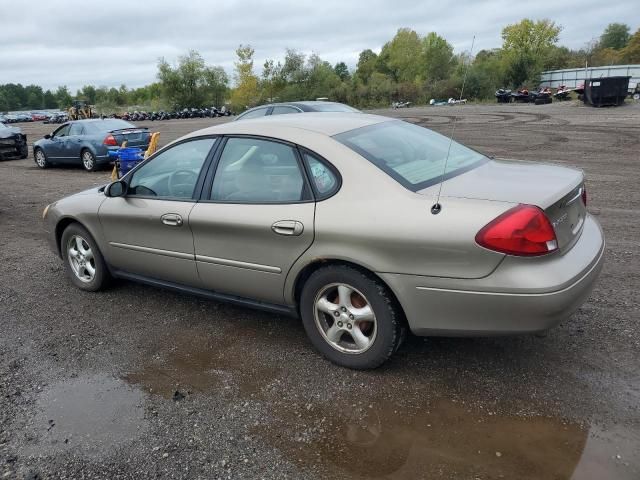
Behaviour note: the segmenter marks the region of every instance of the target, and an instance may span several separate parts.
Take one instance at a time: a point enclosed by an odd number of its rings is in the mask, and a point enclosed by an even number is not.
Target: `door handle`
[[[271,227],[272,231],[277,234],[281,235],[298,236],[302,234],[304,230],[304,226],[301,222],[292,220],[282,220],[274,223]]]
[[[163,224],[170,226],[182,226],[183,222],[183,221],[182,217],[178,214],[168,213],[161,216],[161,220]]]

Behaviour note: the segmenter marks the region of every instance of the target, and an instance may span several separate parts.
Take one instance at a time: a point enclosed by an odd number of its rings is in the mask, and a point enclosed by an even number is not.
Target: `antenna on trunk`
[[[444,165],[440,180],[437,194],[434,205],[431,208],[431,213],[435,215],[439,213],[443,209],[439,201],[441,196],[442,186],[446,172],[449,157],[458,118],[458,114],[456,113],[453,124],[451,133],[449,139],[449,143]],[[475,34],[472,39],[472,43],[464,73],[462,86],[458,103],[460,103],[462,99],[467,76],[475,41]]]

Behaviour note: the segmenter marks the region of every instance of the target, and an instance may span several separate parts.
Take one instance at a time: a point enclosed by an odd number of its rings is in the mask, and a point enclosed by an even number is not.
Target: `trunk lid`
[[[127,147],[131,147],[146,148],[149,144],[151,133],[145,128],[130,128],[126,129],[113,130],[111,133],[116,140],[118,145],[122,146],[123,142],[127,141]]]
[[[584,188],[584,177],[581,171],[559,166],[526,162],[492,160],[472,170],[445,181],[442,186],[441,198],[452,197],[478,199],[511,203],[535,205],[543,209],[553,226],[557,237],[559,249],[568,250],[577,240],[582,230],[586,214],[586,207],[581,199]],[[435,197],[438,186],[437,184],[416,193]],[[442,202],[445,209],[447,203]]]

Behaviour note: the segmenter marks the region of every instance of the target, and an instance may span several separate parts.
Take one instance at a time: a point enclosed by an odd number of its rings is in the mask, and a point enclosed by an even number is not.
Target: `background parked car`
[[[17,121],[20,122],[31,122],[33,121],[32,117],[30,113],[18,113],[17,115],[16,113]]]
[[[27,136],[21,132],[19,127],[5,125],[4,123],[0,123],[0,161],[9,158],[27,158],[28,154],[28,149]]]
[[[93,171],[112,162],[107,151],[119,148],[126,139],[128,147],[148,148],[151,133],[145,128],[140,128],[126,121],[117,119],[89,119],[66,122],[51,134],[34,143],[34,158],[37,165],[41,168],[46,168],[53,164],[75,164],[82,165],[87,171]]]
[[[46,112],[34,111],[31,114],[32,121],[42,121],[47,120],[48,116]]]
[[[263,117],[263,116],[309,112],[343,112],[358,113],[360,111],[343,103],[322,101],[303,101],[299,102],[287,102],[270,104],[252,108],[237,116],[235,120]]]

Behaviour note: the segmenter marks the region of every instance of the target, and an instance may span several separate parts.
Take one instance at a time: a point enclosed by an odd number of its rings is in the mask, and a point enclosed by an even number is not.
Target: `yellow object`
[[[150,142],[148,148],[145,152],[144,157],[145,159],[152,155],[157,150],[159,138],[160,136],[160,132],[153,132],[151,136]]]

